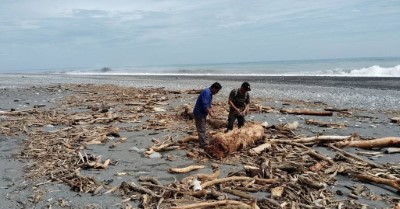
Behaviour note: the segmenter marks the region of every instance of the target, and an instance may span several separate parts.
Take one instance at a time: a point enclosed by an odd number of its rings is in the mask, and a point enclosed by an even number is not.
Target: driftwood
[[[341,147],[350,147],[369,148],[378,148],[387,147],[400,146],[400,137],[386,137],[384,138],[380,138],[371,140],[367,140],[347,141],[339,142],[335,144],[336,146]]]
[[[400,123],[400,117],[392,117],[394,118],[390,118],[390,121],[393,123]]]
[[[311,125],[315,125],[321,127],[325,127],[338,128],[342,128],[346,127],[346,124],[342,123],[334,122],[330,122],[320,121],[312,119],[307,119],[306,122],[306,124]]]
[[[40,185],[55,181],[67,184],[73,191],[92,193],[93,195],[115,193],[123,198],[121,208],[132,208],[129,204],[125,207],[128,201],[137,201],[138,207],[149,208],[170,208],[179,204],[197,203],[196,207],[204,207],[203,203],[239,197],[244,199],[242,205],[227,204],[214,207],[221,209],[247,208],[256,207],[248,199],[252,199],[253,192],[269,192],[273,196],[258,199],[257,204],[263,208],[355,208],[361,208],[360,204],[347,198],[332,200],[333,195],[332,190],[324,189],[324,183],[332,184],[337,174],[351,174],[355,172],[368,172],[368,175],[392,180],[398,177],[395,172],[400,166],[392,162],[384,167],[370,162],[365,158],[343,154],[337,151],[337,160],[346,159],[328,166],[326,162],[333,163],[330,158],[304,145],[311,145],[328,142],[336,142],[336,140],[317,138],[309,139],[295,143],[297,135],[291,131],[297,127],[296,123],[280,124],[277,129],[267,125],[260,133],[265,132],[270,139],[269,143],[278,142],[271,146],[266,144],[255,147],[261,140],[239,145],[233,149],[234,154],[223,159],[221,163],[235,165],[239,168],[244,164],[246,168],[229,175],[242,180],[218,180],[220,174],[227,172],[225,165],[221,170],[213,169],[213,174],[180,174],[176,176],[185,179],[189,177],[197,178],[198,181],[175,181],[162,184],[152,177],[119,177],[141,182],[137,185],[125,183],[121,188],[113,182],[105,181],[96,182],[96,176],[88,177],[78,174],[82,168],[91,168],[89,164],[95,166],[120,163],[124,166],[127,162],[123,159],[115,159],[106,163],[88,152],[97,151],[107,152],[107,149],[90,148],[89,144],[111,144],[112,148],[128,140],[119,136],[117,126],[126,136],[130,132],[144,132],[150,135],[163,133],[175,136],[183,136],[182,134],[195,133],[194,123],[186,120],[190,117],[181,117],[182,108],[174,105],[183,101],[193,100],[192,96],[184,95],[184,91],[180,91],[180,95],[167,96],[169,92],[160,88],[156,89],[148,88],[140,89],[119,87],[108,85],[68,85],[69,90],[63,87],[60,92],[68,91],[67,96],[55,101],[55,109],[51,106],[33,110],[8,112],[4,114],[0,111],[0,133],[9,136],[24,134],[23,148],[18,156],[23,159],[28,159],[26,179],[43,181]],[[178,148],[197,151],[190,142],[198,140],[198,136],[190,136],[181,140],[153,140],[152,151],[165,151]],[[218,112],[226,112],[226,102],[213,102],[213,108]],[[208,155],[197,154],[195,158],[200,164],[210,160]],[[247,151],[235,152],[247,146],[257,154],[249,156]],[[255,98],[252,104],[263,103],[269,98]],[[198,190],[199,181],[206,184],[212,184],[204,189]],[[394,199],[383,195],[379,197],[391,204]],[[109,171],[119,176],[130,175],[126,172]],[[279,144],[279,139],[288,139],[284,144]],[[225,121],[221,118],[220,127],[225,126]],[[264,108],[259,106],[258,111],[265,112]],[[312,107],[318,108],[320,104],[314,103]],[[39,198],[33,197],[33,204]],[[353,117],[343,113],[343,117]],[[254,135],[243,133],[245,137]],[[100,153],[110,157],[110,153]],[[99,172],[89,172],[99,176]],[[180,101],[167,101],[172,98]],[[107,169],[119,169],[112,167],[107,167]],[[58,87],[52,92],[58,92]],[[169,112],[155,112],[166,110]],[[253,196],[260,197],[258,193]]]
[[[226,120],[218,119],[210,118],[206,120],[207,124],[213,128],[213,129],[217,129],[226,128],[226,124],[227,124]]]
[[[224,157],[229,154],[240,149],[244,148],[258,140],[263,138],[264,134],[264,129],[261,125],[255,124],[246,124],[245,126],[239,129],[235,129],[227,133],[219,133],[212,136],[209,144],[208,151],[213,156],[220,158]]]
[[[259,154],[266,149],[271,148],[271,144],[267,142],[267,143],[262,144],[256,147],[249,150],[249,154],[253,155],[257,155]]]
[[[233,177],[229,177],[220,179],[216,179],[212,181],[204,182],[206,183],[201,184],[201,187],[204,189],[208,187],[212,186],[216,184],[220,184],[225,182],[234,181],[243,181],[256,180],[256,184],[257,183],[263,184],[276,183],[280,181],[277,179],[266,179],[254,178],[242,176],[231,176]]]
[[[350,153],[347,152],[338,148],[331,144],[329,145],[327,145],[331,148],[346,156],[348,156],[365,163],[373,167],[379,168],[383,168],[383,166],[363,159],[360,157],[354,154]]]
[[[253,177],[257,176],[259,174],[260,170],[260,168],[258,167],[248,165],[244,165],[244,168],[248,176]]]
[[[195,170],[201,169],[205,167],[204,165],[192,165],[182,168],[171,168],[170,167],[169,172],[174,173],[187,173],[192,171]]]
[[[346,108],[336,108],[328,107],[323,109],[326,111],[339,112],[346,112],[350,111]]]
[[[306,153],[320,160],[323,160],[327,162],[332,165],[335,164],[333,160],[330,158],[322,154],[317,153],[316,151],[311,148],[307,147],[302,144],[293,142],[289,142],[288,144],[301,147],[306,149],[309,151]]]
[[[280,112],[283,113],[290,114],[303,115],[307,115],[324,116],[331,116],[334,114],[330,111],[322,111],[312,110],[304,109],[300,110],[300,109],[295,110],[287,109],[281,109]]]
[[[335,141],[340,141],[349,139],[353,136],[328,136],[322,135],[320,136],[316,136],[303,138],[290,140],[270,140],[273,142],[282,142],[280,143],[289,142],[306,144],[328,143]]]
[[[399,193],[400,191],[400,179],[387,179],[379,177],[369,175],[365,174],[354,174],[356,175],[352,175],[356,178],[365,181],[367,181],[375,183],[387,185],[393,188],[395,188]]]
[[[237,190],[233,190],[228,188],[224,188],[223,190],[222,188],[222,191],[233,195],[237,196],[241,198],[249,199],[250,200],[254,200],[255,198],[255,197],[247,193]]]
[[[211,202],[196,203],[192,204],[183,206],[179,206],[171,207],[171,209],[184,209],[203,208],[207,208],[221,206],[230,206],[234,207],[239,206],[244,209],[253,209],[260,208],[254,204],[256,203],[250,204],[248,204],[233,200],[221,200],[223,201]]]
[[[120,186],[120,189],[126,192],[126,193],[130,191],[130,190],[144,194],[147,194],[153,197],[161,197],[153,192],[153,191],[148,189],[141,186],[135,185],[130,184],[126,182],[122,182]]]
[[[385,153],[390,154],[396,153],[400,153],[400,148],[390,147],[388,149],[387,147],[384,151]]]

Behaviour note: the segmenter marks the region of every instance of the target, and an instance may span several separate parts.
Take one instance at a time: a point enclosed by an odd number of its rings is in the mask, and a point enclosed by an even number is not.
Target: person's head
[[[241,86],[242,91],[244,92],[251,91],[250,84],[248,82],[244,82]]]
[[[222,87],[220,83],[216,82],[212,84],[210,88],[212,94],[214,95],[218,93],[221,88],[222,90]]]

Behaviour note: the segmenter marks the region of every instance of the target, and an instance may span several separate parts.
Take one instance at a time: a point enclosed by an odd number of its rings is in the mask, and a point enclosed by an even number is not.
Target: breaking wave
[[[375,65],[370,67],[357,69],[339,69],[323,71],[318,74],[317,72],[317,74],[321,76],[339,76],[360,77],[400,77],[400,65],[399,65],[392,67],[381,67],[377,65]]]

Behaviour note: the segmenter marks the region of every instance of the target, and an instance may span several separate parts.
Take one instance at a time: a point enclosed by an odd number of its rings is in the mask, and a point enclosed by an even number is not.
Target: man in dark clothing
[[[214,116],[214,113],[212,107],[212,101],[213,95],[217,94],[222,87],[218,82],[213,83],[210,87],[205,89],[201,91],[201,92],[197,99],[193,112],[194,117],[198,134],[200,147],[205,148],[208,144],[206,137],[206,119],[207,115]]]
[[[226,132],[227,132],[233,129],[233,125],[235,120],[237,119],[238,121],[238,128],[240,128],[244,125],[245,121],[245,115],[247,115],[249,110],[250,99],[249,92],[247,91],[251,91],[250,85],[248,82],[244,82],[239,89],[233,89],[230,94],[229,96],[228,103],[230,107],[230,109],[228,117],[227,127]]]

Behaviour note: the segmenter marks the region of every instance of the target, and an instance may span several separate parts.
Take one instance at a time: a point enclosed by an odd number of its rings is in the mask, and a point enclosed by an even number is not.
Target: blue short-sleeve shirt
[[[210,88],[205,88],[207,89],[202,90],[200,94],[197,99],[193,112],[194,116],[198,118],[205,117],[208,115],[208,114],[206,110],[211,107],[212,101],[212,94]]]

